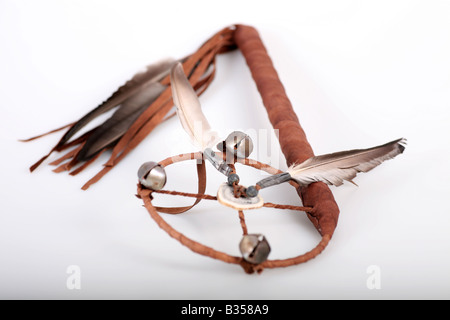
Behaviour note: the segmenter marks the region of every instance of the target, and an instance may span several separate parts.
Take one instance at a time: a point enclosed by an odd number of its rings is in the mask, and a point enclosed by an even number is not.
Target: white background
[[[106,1],[14,1],[0,0],[0,132],[1,154],[0,185],[0,298],[77,299],[81,298],[198,299],[388,299],[450,299],[450,211],[449,207],[450,69],[450,2],[445,1]],[[232,23],[250,24],[258,29],[316,154],[374,146],[402,137],[409,139],[404,154],[355,179],[359,188],[348,183],[332,190],[341,211],[338,227],[327,249],[315,259],[305,264],[283,269],[266,270],[260,275],[246,275],[241,268],[194,254],[158,228],[135,197],[138,166],[146,160],[161,160],[171,155],[194,150],[177,119],[173,118],[159,127],[112,171],[86,192],[79,188],[99,170],[107,155],[77,177],[53,173],[47,162],[31,175],[27,169],[58,141],[60,133],[26,144],[18,141],[76,120],[105,99],[120,85],[146,65],[169,56],[180,58],[194,51],[215,32]],[[212,125],[225,135],[232,129],[255,130],[271,128],[260,99],[241,54],[235,52],[219,57],[217,78],[201,99],[205,114]],[[272,258],[291,257],[311,249],[320,237],[302,213],[268,210],[247,213],[249,232],[264,232],[272,246]],[[190,213],[166,218],[168,222],[190,237],[215,248],[237,256],[240,237],[239,220],[235,212],[206,201]],[[170,170],[168,187],[195,191],[195,171],[192,163]],[[296,193],[287,186],[279,186],[263,194],[268,200],[297,204]],[[67,267],[77,265],[81,271],[81,290],[67,290]],[[368,268],[373,265],[380,267],[381,289],[367,289]],[[223,179],[217,172],[209,170],[208,193],[213,194]],[[257,158],[286,168],[281,155],[257,154]],[[258,176],[252,171],[242,170],[241,177],[250,184]]]

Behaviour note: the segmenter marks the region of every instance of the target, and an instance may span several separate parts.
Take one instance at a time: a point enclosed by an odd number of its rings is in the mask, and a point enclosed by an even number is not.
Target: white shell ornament
[[[219,188],[217,194],[217,198],[218,202],[225,206],[238,210],[244,210],[255,209],[263,207],[264,202],[263,198],[259,195],[253,198],[243,197],[236,198],[234,195],[234,191],[233,186],[228,185],[227,183],[223,183]]]

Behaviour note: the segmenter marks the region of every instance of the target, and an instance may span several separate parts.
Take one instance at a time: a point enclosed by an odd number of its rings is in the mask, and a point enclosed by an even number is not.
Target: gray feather
[[[302,185],[307,185],[314,182],[321,181],[331,185],[337,186],[342,185],[344,180],[351,181],[360,172],[367,172],[374,168],[386,160],[391,159],[403,152],[405,148],[406,140],[402,138],[379,146],[367,149],[362,149],[339,152],[313,157],[300,164],[290,166],[288,171],[292,178]]]
[[[143,94],[143,88],[151,83],[160,80],[169,73],[171,67],[175,61],[169,58],[154,64],[150,65],[142,72],[140,72],[135,75],[123,85],[116,90],[109,98],[97,107],[89,112],[74,124],[65,134],[58,143],[58,147],[63,145],[85,126],[98,116],[120,105],[128,99],[133,98],[137,95]]]
[[[119,139],[142,113],[154,102],[165,89],[166,87],[157,82],[142,87],[141,91],[132,96],[123,102],[118,110],[107,120],[94,131],[89,137],[77,157],[78,160],[85,160],[90,158],[103,149],[107,147]]]
[[[80,161],[89,159],[101,150],[116,142],[128,129],[134,122],[158,97],[165,89],[166,87],[158,82],[169,73],[171,67],[174,63],[174,60],[165,60],[165,61],[149,66],[145,72],[137,74],[114,94],[109,100],[111,104],[115,103],[121,99],[120,106],[108,120],[98,127],[95,130],[89,137],[77,156]],[[112,98],[116,95],[118,97]]]

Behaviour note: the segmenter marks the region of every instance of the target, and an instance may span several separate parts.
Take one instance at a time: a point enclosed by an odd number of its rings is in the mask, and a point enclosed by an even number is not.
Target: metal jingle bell
[[[165,186],[167,178],[166,173],[164,167],[157,163],[152,161],[142,163],[138,171],[138,177],[141,184],[147,188],[154,190],[161,190]]]
[[[224,152],[225,151],[230,154],[238,157],[239,158],[246,158],[252,153],[253,149],[253,143],[251,137],[243,132],[239,131],[235,131],[230,133],[226,139],[218,144],[217,147],[220,150]]]
[[[262,263],[267,260],[269,254],[271,250],[268,242],[264,235],[260,234],[248,234],[244,235],[239,245],[240,251],[244,259],[248,262],[254,264],[258,264]]]

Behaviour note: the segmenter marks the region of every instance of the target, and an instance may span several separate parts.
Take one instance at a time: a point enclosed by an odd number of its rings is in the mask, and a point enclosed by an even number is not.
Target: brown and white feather
[[[297,181],[300,185],[307,185],[314,182],[321,181],[330,185],[341,186],[344,180],[351,181],[360,172],[367,172],[374,168],[386,160],[389,160],[402,153],[405,149],[406,139],[402,138],[373,148],[352,150],[312,157],[300,164],[292,165],[287,169],[292,178]]]
[[[207,148],[213,146],[218,141],[218,137],[217,133],[212,131],[210,125],[202,111],[199,99],[196,93],[185,74],[181,63],[177,63],[171,70],[171,82],[172,94],[174,103],[177,108],[177,114],[184,129],[189,135],[194,145],[203,151]]]

